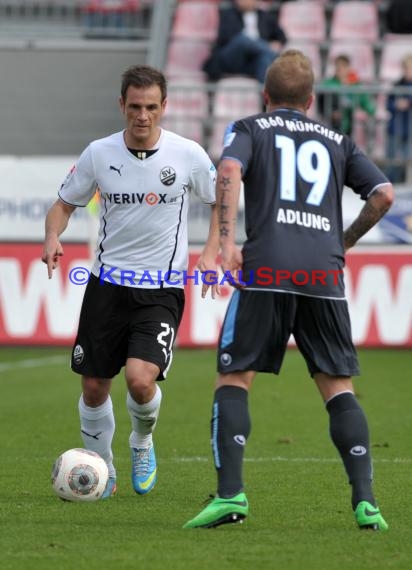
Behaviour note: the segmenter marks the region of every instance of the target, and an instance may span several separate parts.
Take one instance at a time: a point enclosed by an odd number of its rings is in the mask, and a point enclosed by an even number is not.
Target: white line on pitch
[[[307,463],[311,462],[316,463],[339,463],[342,461],[338,458],[328,458],[306,457],[289,457],[275,456],[273,457],[257,457],[259,458],[246,457],[244,462],[286,462]],[[199,456],[194,456],[192,457],[181,457],[171,458],[171,461],[178,462],[208,462],[212,460],[210,458]],[[407,464],[412,463],[412,458],[392,458],[390,459],[384,458],[373,459],[373,463],[405,463]]]
[[[28,359],[17,361],[13,361],[2,363],[0,363],[0,372],[24,368],[33,368],[43,366],[47,366],[57,364],[61,364],[65,362],[69,364],[69,356],[60,355],[58,356],[47,357],[35,359]]]

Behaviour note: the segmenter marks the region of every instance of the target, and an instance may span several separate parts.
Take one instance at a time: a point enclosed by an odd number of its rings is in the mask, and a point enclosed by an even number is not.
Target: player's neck
[[[127,148],[132,149],[136,151],[141,151],[158,150],[160,140],[161,132],[160,126],[153,134],[154,135],[150,137],[144,141],[140,141],[134,137],[133,138],[127,130],[124,131],[124,140]]]
[[[287,111],[295,111],[304,114],[306,114],[307,110],[301,107],[295,106],[288,104],[275,104],[277,105],[272,104],[268,104],[266,108],[266,112],[270,113],[272,112],[284,110],[283,111],[289,110]]]

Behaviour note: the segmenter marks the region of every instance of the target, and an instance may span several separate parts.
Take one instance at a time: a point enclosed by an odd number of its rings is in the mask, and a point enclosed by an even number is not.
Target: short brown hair
[[[299,50],[290,49],[283,52],[269,67],[266,74],[265,85],[265,89],[268,95],[270,102],[276,104],[283,104],[301,107],[305,105],[313,91],[314,75],[311,60]]]
[[[121,95],[125,101],[128,88],[131,86],[139,88],[146,88],[155,85],[159,86],[161,93],[162,102],[167,98],[167,82],[165,77],[162,72],[150,66],[142,65],[137,66],[131,66],[122,74]]]

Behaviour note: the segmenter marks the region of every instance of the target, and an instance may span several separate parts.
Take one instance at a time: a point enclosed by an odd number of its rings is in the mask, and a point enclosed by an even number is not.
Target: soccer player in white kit
[[[133,489],[139,494],[147,494],[156,483],[157,469],[152,434],[158,418],[162,394],[157,381],[165,378],[172,361],[172,348],[184,307],[184,273],[187,269],[188,253],[187,223],[189,194],[192,190],[204,203],[212,205],[209,236],[198,262],[200,272],[217,271],[216,260],[219,244],[215,199],[215,168],[205,151],[197,143],[160,128],[160,122],[166,107],[167,85],[163,74],[150,66],[133,66],[124,73],[119,101],[126,124],[125,130],[92,142],[82,153],[59,190],[58,198],[47,214],[45,225],[45,239],[42,260],[47,264],[49,279],[64,252],[58,237],[65,229],[74,210],[78,207],[85,207],[98,189],[101,201],[99,233],[95,259],[82,304],[78,333],[73,348],[71,362],[72,371],[82,375],[82,393],[79,403],[81,432],[85,448],[99,453],[109,465],[109,480],[103,498],[111,497],[116,490],[116,472],[113,462],[112,446],[115,424],[110,391],[113,378],[124,365],[127,387],[127,408],[133,425],[129,440],[131,452]],[[208,284],[202,284],[202,296],[206,294]],[[217,285],[212,285],[212,296],[218,291]]]

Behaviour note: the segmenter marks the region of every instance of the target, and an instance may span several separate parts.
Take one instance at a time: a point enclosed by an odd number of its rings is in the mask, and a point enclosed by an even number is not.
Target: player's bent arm
[[[63,249],[60,243],[59,238],[66,228],[69,220],[76,207],[66,203],[59,199],[58,199],[49,210],[46,217],[45,226],[45,239],[43,248],[42,261],[47,264],[49,280],[52,276],[52,272],[58,265],[59,257],[63,255]]]
[[[370,195],[358,216],[348,228],[344,232],[344,243],[345,251],[354,246],[359,239],[364,235],[382,218],[392,205],[394,198],[394,191],[392,185],[389,183],[380,186]]]

